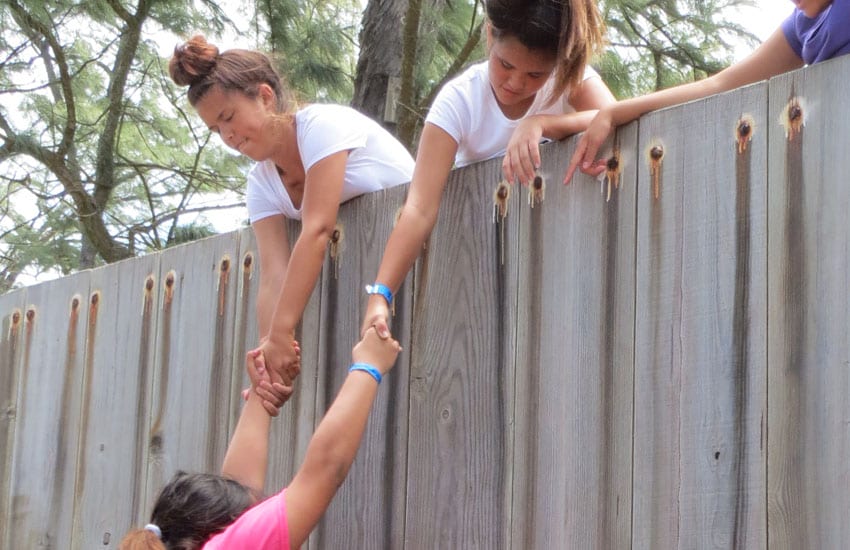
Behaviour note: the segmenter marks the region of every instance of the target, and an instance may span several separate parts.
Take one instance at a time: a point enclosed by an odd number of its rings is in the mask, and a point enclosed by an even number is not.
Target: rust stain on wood
[[[749,370],[750,322],[749,291],[751,283],[751,235],[750,214],[751,192],[751,150],[746,146],[753,136],[754,122],[749,115],[743,115],[737,124],[735,143],[737,153],[735,160],[736,187],[735,195],[735,270],[732,349],[734,376],[733,408],[734,430],[733,440],[736,447],[732,469],[736,481],[735,514],[733,528],[733,548],[746,548],[749,507],[749,479],[747,443],[750,439],[748,432],[747,412],[749,408]]]

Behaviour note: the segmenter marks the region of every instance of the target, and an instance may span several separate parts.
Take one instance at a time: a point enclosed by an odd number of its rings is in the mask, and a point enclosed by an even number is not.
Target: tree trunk
[[[391,132],[396,134],[397,110],[397,87],[400,81],[402,60],[402,21],[405,17],[408,7],[408,0],[369,0],[363,15],[360,37],[360,51],[357,65],[352,106],[376,120]]]

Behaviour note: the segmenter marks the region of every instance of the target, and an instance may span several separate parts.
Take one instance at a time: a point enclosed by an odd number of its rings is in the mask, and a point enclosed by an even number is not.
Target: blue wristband
[[[349,372],[358,371],[364,371],[370,375],[380,384],[382,376],[379,370],[375,367],[366,363],[353,363],[349,368]]]
[[[379,294],[383,296],[386,300],[388,306],[392,305],[393,295],[391,290],[385,285],[377,282],[370,285],[366,285],[365,289],[368,295]]]

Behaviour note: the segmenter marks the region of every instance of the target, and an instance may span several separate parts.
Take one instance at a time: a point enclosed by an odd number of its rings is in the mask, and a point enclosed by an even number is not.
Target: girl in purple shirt
[[[568,168],[564,182],[568,183],[577,167],[594,178],[606,170],[605,159],[594,161],[601,146],[614,128],[637,118],[647,112],[716,94],[769,78],[800,67],[850,53],[850,0],[792,0],[796,6],[793,12],[770,37],[745,59],[708,78],[642,96],[621,101],[601,108],[580,140]]]
[[[310,441],[303,463],[286,489],[254,506],[257,495],[262,493],[267,468],[270,415],[263,403],[264,399],[282,405],[275,395],[291,395],[291,387],[272,387],[265,373],[256,372],[252,356],[246,363],[252,387],[227,451],[222,468],[222,475],[177,473],[162,490],[155,504],[149,524],[125,535],[118,550],[210,550],[227,549],[286,550],[300,547],[321,518],[355,458],[381,378],[392,368],[400,348],[398,341],[378,337],[374,329],[370,329],[352,351],[353,363],[348,376]]]

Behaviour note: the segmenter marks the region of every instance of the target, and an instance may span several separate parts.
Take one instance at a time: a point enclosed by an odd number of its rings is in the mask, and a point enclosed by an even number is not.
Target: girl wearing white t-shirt
[[[267,57],[256,51],[233,49],[221,53],[201,36],[196,36],[176,49],[168,67],[176,84],[189,86],[188,99],[211,131],[219,133],[225,144],[257,162],[248,177],[247,200],[249,215],[257,241],[262,270],[257,305],[257,318],[261,338],[258,361],[277,380],[289,386],[300,368],[293,345],[295,330],[320,272],[328,241],[333,231],[340,203],[363,193],[407,183],[413,173],[413,160],[404,147],[374,121],[350,108],[336,105],[311,105],[295,112],[286,111],[291,99]],[[302,230],[296,243],[290,252],[285,218],[302,219]]]
[[[486,32],[488,51],[488,61],[473,66],[447,84],[439,93],[427,116],[420,140],[415,168],[407,200],[388,242],[375,284],[366,288],[370,295],[362,331],[374,325],[382,336],[388,336],[387,317],[392,296],[411,267],[435,223],[444,187],[453,164],[462,165],[504,155],[503,171],[508,181],[529,184],[540,164],[539,147],[542,138],[558,139],[584,130],[600,107],[614,102],[614,97],[595,72],[587,66],[588,59],[602,44],[602,22],[594,0],[487,0],[485,4],[487,17]]]

